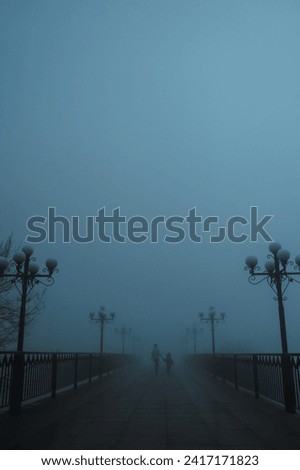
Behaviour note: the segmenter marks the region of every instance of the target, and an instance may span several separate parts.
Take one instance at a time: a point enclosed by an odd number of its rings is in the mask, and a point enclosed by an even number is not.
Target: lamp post
[[[107,324],[114,321],[115,315],[116,314],[112,312],[108,315],[105,311],[105,307],[101,306],[99,311],[96,313],[90,313],[90,320],[100,324],[100,355],[103,355],[103,346],[104,328],[105,324]]]
[[[216,314],[215,309],[214,307],[209,307],[209,311],[207,317],[205,317],[203,313],[199,313],[199,318],[200,316],[201,321],[205,321],[205,322],[210,324],[212,339],[212,353],[214,356],[215,352],[215,330],[216,324],[220,323],[220,322],[224,321],[225,315],[225,313],[220,313],[219,318]]]
[[[200,329],[197,328],[196,324],[192,324],[194,325],[190,328],[187,328],[187,335],[192,337],[193,341],[193,353],[196,354],[197,352],[197,337],[203,330],[202,328]]]
[[[132,329],[131,328],[127,328],[124,326],[120,327],[122,328],[117,328],[116,327],[115,332],[121,336],[122,340],[122,355],[126,354],[125,353],[125,337],[130,335],[132,331]]]
[[[22,248],[22,251],[15,253],[11,263],[4,257],[0,257],[0,278],[11,278],[11,281],[16,287],[21,296],[21,301],[19,317],[17,351],[14,355],[11,390],[10,393],[10,402],[9,406],[11,414],[16,414],[20,413],[23,396],[25,362],[24,359],[23,348],[25,331],[26,309],[26,304],[28,300],[28,296],[36,284],[42,284],[45,286],[51,286],[54,282],[53,273],[58,272],[57,265],[57,261],[53,259],[46,259],[46,266],[43,270],[43,274],[39,272],[39,266],[35,263],[36,259],[32,255],[34,250],[27,245]],[[10,273],[11,268],[15,271]]]
[[[287,249],[282,249],[280,243],[272,242],[269,246],[270,254],[266,255],[268,259],[264,265],[265,269],[263,270],[257,265],[258,261],[255,256],[248,256],[245,261],[246,263],[245,270],[249,271],[248,281],[253,285],[257,285],[265,280],[275,293],[274,299],[278,304],[278,308],[280,329],[282,352],[282,373],[285,405],[286,411],[295,413],[295,396],[293,370],[292,365],[288,351],[288,346],[286,328],[284,305],[286,298],[284,295],[290,283],[294,282],[300,283],[294,276],[300,274],[300,255],[296,255],[295,262],[289,261],[290,253]],[[294,271],[288,271],[288,266],[294,267]],[[261,279],[256,278],[261,277]]]
[[[58,272],[57,265],[57,261],[53,259],[47,259],[45,263],[47,265],[43,270],[43,274],[39,272],[39,266],[35,263],[36,259],[32,256],[33,250],[31,247],[26,245],[22,249],[22,251],[15,253],[13,257],[13,262],[11,263],[4,257],[0,257],[0,278],[11,278],[11,281],[16,287],[21,296],[21,302],[19,318],[17,349],[18,353],[23,351],[25,329],[26,309],[26,304],[29,294],[35,285],[42,284],[45,286],[51,286],[54,282],[53,273]],[[14,273],[10,273],[10,267],[14,268]]]

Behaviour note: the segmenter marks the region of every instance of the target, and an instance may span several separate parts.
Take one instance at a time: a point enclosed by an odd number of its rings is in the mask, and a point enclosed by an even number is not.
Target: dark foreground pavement
[[[210,377],[193,375],[180,371],[168,377],[162,373],[156,378],[152,370],[128,369],[59,396],[54,400],[48,399],[26,407],[20,416],[11,416],[7,413],[0,414],[0,448],[5,449],[177,449],[300,449],[300,416],[286,413],[282,407],[262,399],[256,400],[246,392],[236,391],[231,387]]]

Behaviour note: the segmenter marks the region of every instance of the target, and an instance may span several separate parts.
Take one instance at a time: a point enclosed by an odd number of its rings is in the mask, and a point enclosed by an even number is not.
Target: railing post
[[[289,354],[282,354],[282,364],[281,362],[282,370],[282,376],[283,384],[284,400],[285,408],[287,412],[294,413],[296,412],[295,408],[296,406],[295,387],[293,369],[293,365]]]
[[[57,353],[53,353],[55,354],[52,354],[52,363],[51,382],[51,397],[54,398],[56,397],[57,381]]]
[[[99,359],[99,379],[103,378],[102,377],[103,371],[103,364],[104,356],[100,354]]]
[[[217,376],[216,371],[217,365],[216,361],[216,357],[215,355],[211,355],[212,365],[212,374],[214,378]]]
[[[238,371],[237,364],[238,366],[237,361],[237,356],[235,353],[233,357],[234,363],[234,380],[235,390],[238,390],[239,386],[238,388]]]
[[[89,383],[91,383],[92,379],[92,353],[90,353],[89,356]]]
[[[259,397],[259,388],[258,369],[258,358],[256,354],[252,356],[253,371],[254,381],[254,386],[255,398],[258,399]]]
[[[110,372],[111,360],[111,356],[110,355],[107,359],[106,364],[106,373],[109,378]]]
[[[78,388],[77,387],[78,377],[78,353],[75,354],[74,365],[74,389]]]
[[[21,405],[23,396],[24,374],[25,369],[24,352],[18,352],[14,354],[13,365],[12,385],[11,387],[9,403],[9,410],[11,414],[16,415],[20,413],[21,409]]]
[[[226,382],[226,378],[225,365],[225,356],[226,355],[222,354],[222,376],[223,376],[222,378],[223,382]]]

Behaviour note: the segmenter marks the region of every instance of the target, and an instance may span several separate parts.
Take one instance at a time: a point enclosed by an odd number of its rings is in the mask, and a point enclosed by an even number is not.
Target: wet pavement
[[[300,414],[287,414],[281,406],[262,399],[256,400],[251,393],[235,390],[229,385],[210,377],[179,371],[168,377],[162,372],[156,377],[151,369],[136,368],[124,370],[73,391],[58,395],[56,399],[47,399],[25,407],[19,416],[11,416],[7,413],[0,414],[0,448],[7,449],[213,449],[300,449]]]

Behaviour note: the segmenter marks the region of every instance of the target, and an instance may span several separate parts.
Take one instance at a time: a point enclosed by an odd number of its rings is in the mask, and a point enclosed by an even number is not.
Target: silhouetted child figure
[[[174,362],[172,358],[171,353],[167,353],[166,358],[164,360],[166,363],[166,371],[167,375],[170,375],[171,370],[171,366],[172,367],[174,366]]]

